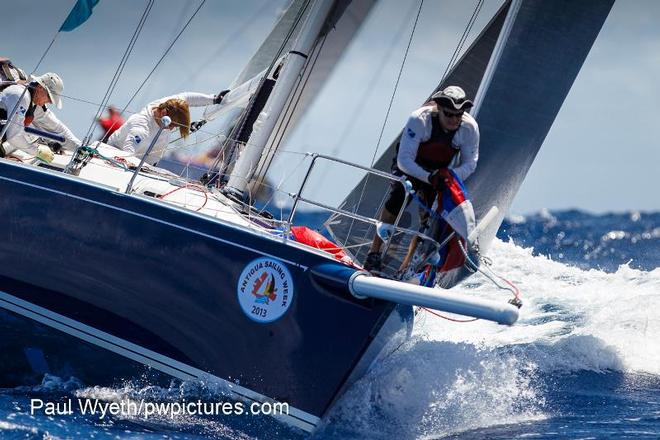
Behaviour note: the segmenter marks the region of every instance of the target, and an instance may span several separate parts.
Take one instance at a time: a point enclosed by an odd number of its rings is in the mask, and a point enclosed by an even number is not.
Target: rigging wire
[[[477,264],[472,260],[467,251],[459,240],[458,244],[461,251],[469,264],[474,270],[479,272],[492,282],[495,286],[502,290],[507,290],[511,292],[514,296],[514,300],[518,303],[520,302],[520,292],[518,288],[515,284],[501,276],[495,272],[490,268],[487,269],[491,272],[493,276],[487,273]],[[509,286],[503,286],[496,281],[493,277],[494,276],[498,278],[505,282]]]
[[[267,183],[265,179],[262,181],[261,185],[272,188],[273,192],[262,208],[259,212],[259,214],[263,213],[267,209],[268,205],[272,202],[275,196],[275,192],[283,192],[286,194],[288,194],[281,189],[284,184],[295,175],[297,171],[309,156],[305,155],[306,156],[302,157],[291,171],[282,176],[282,178],[280,182],[277,186],[273,186]]]
[[[478,320],[478,318],[462,319],[451,318],[451,317],[444,315],[434,311],[434,310],[424,307],[420,307],[420,308],[429,313],[435,316],[452,322],[459,323],[464,323],[473,322]]]
[[[388,107],[374,152],[371,161],[370,167],[373,167],[379,147],[391,110],[393,103],[407,58],[415,32],[421,12],[423,6],[424,0],[421,0],[417,14],[404,55],[398,74],[390,100]]]
[[[399,83],[407,58],[424,2],[424,0],[420,0],[419,6],[404,55],[389,103],[387,111],[382,125],[378,140],[374,150],[370,164],[373,169],[377,154],[393,103]],[[368,174],[364,180],[358,200],[357,205],[357,210],[359,210],[363,200],[369,178]],[[355,222],[353,219],[346,235],[350,236],[353,227]]]
[[[96,106],[102,105],[101,103],[88,100],[64,94],[59,95],[63,98],[82,103],[91,105]],[[215,137],[224,135],[224,133],[216,133],[203,129],[199,129],[194,132],[206,134],[212,137],[205,139],[207,140],[211,139]],[[133,109],[126,109],[122,112],[125,113],[134,114],[140,111],[140,109],[137,110]],[[182,139],[181,137],[170,141],[169,144],[172,144]],[[186,146],[199,144],[200,142],[192,144],[186,144]],[[181,125],[174,122],[172,122],[172,125]]]
[[[91,105],[96,106],[100,106],[103,104],[101,103],[84,99],[64,94],[59,95],[63,98],[73,101],[77,102]],[[136,112],[140,110],[130,110],[128,109],[125,111],[131,114],[138,113]]]
[[[147,82],[175,44],[197,14],[203,6],[207,0],[202,0],[198,7],[190,17],[179,33],[176,36],[172,42],[170,43],[165,51],[149,73],[131,97],[124,107],[123,112],[132,102]]]
[[[280,46],[268,67],[266,70],[267,73],[261,79],[254,93],[251,97],[241,117],[234,126],[230,134],[229,138],[235,138],[243,129],[250,113],[253,107],[259,92],[273,68],[282,55],[283,52],[290,39],[300,23],[308,8],[310,7],[311,1],[307,0],[303,6],[298,11],[292,25],[283,40]],[[212,170],[217,169],[221,159],[219,155],[210,168]],[[234,153],[238,141],[234,141],[234,146],[228,153],[230,161]]]
[[[61,31],[61,25],[55,33],[51,41],[42,55],[34,68],[31,73],[30,76],[34,74],[38,69],[55,42]],[[65,22],[70,14],[70,13],[69,13],[65,19]],[[75,4],[74,7],[75,9]]]
[[[368,82],[368,86],[362,90],[362,93],[358,100],[359,105],[353,107],[353,110],[348,119],[349,122],[345,125],[334,147],[329,154],[331,156],[338,156],[340,148],[342,147],[359,119],[359,115],[363,112],[370,96],[373,92],[393,52],[390,50],[386,50],[386,56],[382,57],[378,66],[374,71],[374,73]],[[410,22],[413,14],[416,8],[410,8],[407,14],[396,32],[392,34],[393,36],[386,48],[391,48],[395,46],[396,42],[399,41],[406,28],[406,24]],[[324,181],[328,171],[326,167],[317,178],[321,181]]]
[[[219,55],[225,51],[231,44],[239,39],[247,30],[250,26],[258,23],[258,20],[262,15],[273,3],[269,0],[264,0],[261,6],[257,9],[255,13],[245,19],[233,32],[223,39],[222,44],[207,59],[202,65],[194,69],[194,73],[176,87],[176,90],[182,89],[186,85],[195,80],[200,73],[206,70],[212,62],[218,59]]]
[[[453,68],[464,45],[467,40],[473,26],[476,20],[483,5],[484,0],[478,0],[474,10],[462,34],[441,78],[440,85],[444,82],[449,71]]]
[[[186,20],[186,11],[191,10],[194,3],[196,3],[196,0],[181,0],[177,3],[181,6],[179,13],[174,13],[178,18],[177,23],[173,26],[169,36],[166,41],[170,41],[175,37],[179,30],[184,24]],[[144,93],[148,96],[150,91],[153,87],[155,83],[150,83],[148,87],[144,89]],[[177,62],[177,65],[181,67],[186,67],[189,72],[191,67],[185,63]],[[177,87],[172,90],[181,90]]]
[[[36,72],[45,57],[50,50],[56,40],[57,36],[59,35],[60,31],[58,30],[53,37],[50,43],[44,52],[36,65],[32,71],[30,75],[31,76]]]
[[[465,27],[457,45],[443,74],[440,84],[444,82],[449,71],[454,67],[454,63],[458,60],[458,56],[461,52],[464,45],[467,40],[481,9],[483,5],[483,0],[478,0],[476,5],[468,22]],[[372,158],[371,167],[373,167],[382,136],[392,104],[398,83],[399,79],[398,77],[390,103],[376,147]],[[369,176],[367,175],[365,178],[357,205],[358,211],[361,206]],[[348,231],[347,237],[349,237],[355,221],[352,221]],[[409,47],[412,40],[415,28],[413,27],[409,43]],[[381,210],[384,202],[384,198],[382,198],[378,212]],[[405,62],[405,56],[399,74],[399,78]],[[419,13],[415,22],[415,27],[419,17]],[[422,4],[420,4],[420,12],[421,10]],[[406,54],[407,57],[408,48]]]
[[[265,177],[270,167],[281,142],[295,113],[295,109],[299,104],[311,75],[306,75],[307,72],[312,72],[319,58],[325,44],[327,34],[318,46],[314,47],[312,51],[313,59],[310,64],[309,58],[305,65],[304,70],[300,72],[299,77],[305,79],[296,89],[297,95],[295,101],[291,99],[281,113],[285,115],[285,119],[279,125],[277,129],[273,131],[273,141],[268,149],[266,158],[262,160],[261,166],[258,165],[255,172],[261,180],[265,180]],[[275,150],[272,155],[269,152],[273,150]]]
[[[154,4],[154,0],[149,0],[149,1],[132,36],[121,60],[108,87],[95,116],[91,123],[86,135],[83,140],[83,145],[89,144],[97,120],[102,114],[113,91],[117,84],[130,55],[141,32],[148,16]]]

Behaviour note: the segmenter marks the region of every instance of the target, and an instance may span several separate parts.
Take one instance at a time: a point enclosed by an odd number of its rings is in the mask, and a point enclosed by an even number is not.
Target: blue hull
[[[3,213],[0,223],[0,306],[14,314],[22,315],[120,355],[181,378],[210,376],[232,382],[253,393],[283,401],[312,417],[322,417],[345,386],[365,370],[395,333],[410,331],[412,311],[386,302],[357,300],[344,288],[326,283],[312,274],[314,267],[337,264],[325,257],[261,233],[245,229],[142,197],[127,195],[65,175],[26,166],[0,162],[0,208]],[[252,320],[236,298],[243,271],[255,260],[264,257],[287,268],[293,285],[291,303],[282,317],[269,323]],[[104,366],[93,365],[98,374]],[[55,356],[59,350],[50,350],[50,356]]]

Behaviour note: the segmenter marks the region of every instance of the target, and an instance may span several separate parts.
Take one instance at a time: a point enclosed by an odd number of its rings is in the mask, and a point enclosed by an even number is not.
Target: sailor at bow
[[[412,184],[414,191],[421,195],[421,200],[430,208],[433,204],[434,196],[445,188],[449,175],[447,170],[451,169],[459,179],[464,180],[475,171],[478,159],[479,141],[479,131],[477,121],[467,112],[473,105],[459,86],[450,86],[432,95],[431,100],[413,112],[403,130],[392,170],[393,174],[406,177]],[[398,182],[393,182],[380,219],[384,223],[392,224],[403,207],[405,192],[403,186]],[[380,271],[382,239],[376,234],[372,243],[364,265],[365,270]]]

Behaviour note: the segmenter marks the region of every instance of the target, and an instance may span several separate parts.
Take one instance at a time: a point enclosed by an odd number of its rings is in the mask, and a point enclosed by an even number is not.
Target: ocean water
[[[455,323],[422,311],[417,314],[413,337],[390,356],[375,365],[342,397],[312,439],[427,439],[436,438],[459,439],[595,439],[660,439],[660,213],[636,213],[593,215],[575,210],[507,218],[488,254],[492,261],[492,269],[519,286],[524,304],[518,324],[509,328],[486,322]],[[109,416],[103,420],[78,413],[68,416],[29,415],[29,399],[63,400],[85,396],[107,402],[145,398],[175,401],[222,397],[224,392],[201,383],[178,383],[160,387],[134,381],[110,389],[81,383],[74,378],[46,377],[41,385],[0,390],[0,438],[75,438],[188,439],[211,438],[243,439],[305,438],[304,433],[264,418],[241,424],[226,419],[185,416],[145,420],[127,415]],[[456,288],[469,294],[506,300],[508,293],[495,288],[486,278],[478,274]]]

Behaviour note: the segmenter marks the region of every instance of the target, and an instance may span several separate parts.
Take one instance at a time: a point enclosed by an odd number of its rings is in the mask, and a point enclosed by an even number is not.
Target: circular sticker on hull
[[[272,322],[280,318],[288,309],[293,299],[294,289],[292,276],[285,265],[279,261],[271,258],[259,258],[248,264],[242,272],[238,280],[237,290],[238,300],[243,312],[251,319],[257,322],[264,323]]]

